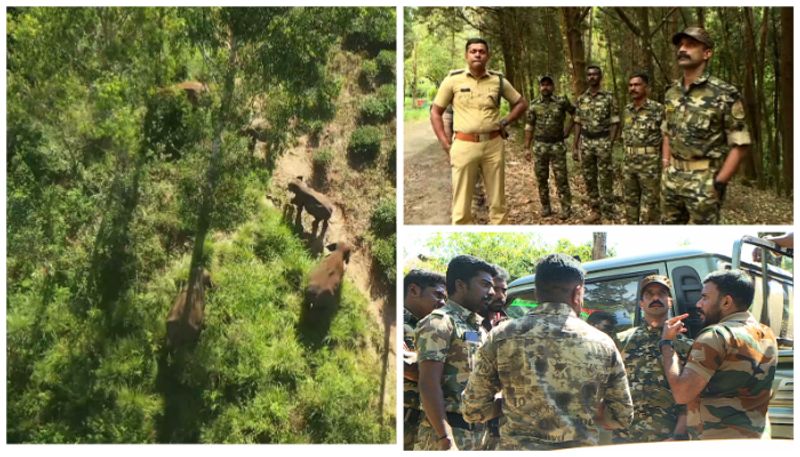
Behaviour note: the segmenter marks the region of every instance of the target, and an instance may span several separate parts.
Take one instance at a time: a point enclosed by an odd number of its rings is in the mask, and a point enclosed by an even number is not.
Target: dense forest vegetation
[[[394,405],[393,388],[386,399],[383,386],[395,384],[385,362],[389,342],[368,312],[369,299],[345,277],[338,311],[323,330],[302,320],[303,292],[309,271],[317,261],[275,204],[267,199],[276,161],[302,137],[312,139],[315,166],[323,172],[351,177],[367,173],[390,202],[361,202],[366,210],[357,248],[373,254],[375,267],[393,294],[394,263],[394,148],[394,84],[395,35],[395,8],[9,8],[7,16],[7,438],[11,443],[152,442],[394,443]],[[205,268],[213,284],[205,293],[205,325],[195,345],[167,347],[165,319],[180,290],[198,282]],[[341,114],[339,95],[347,91],[354,71],[373,109],[340,133],[345,143],[324,144],[325,130]]]
[[[530,100],[538,94],[537,76],[548,73],[556,79],[556,92],[567,95],[573,101],[586,89],[585,68],[590,62],[604,68],[604,87],[613,92],[620,108],[628,102],[627,76],[636,70],[645,70],[651,77],[651,98],[662,101],[666,87],[679,77],[670,36],[690,25],[703,25],[715,39],[716,45],[710,65],[710,73],[735,85],[744,98],[753,145],[740,170],[739,179],[749,185],[782,196],[791,196],[793,192],[793,21],[791,8],[744,7],[730,8],[691,7],[629,8],[604,7],[536,8],[464,7],[460,8],[424,8],[406,9],[405,42],[406,97],[430,99],[449,69],[464,67],[464,40],[470,36],[484,36],[489,42],[493,55],[490,67],[504,72],[509,81]]]

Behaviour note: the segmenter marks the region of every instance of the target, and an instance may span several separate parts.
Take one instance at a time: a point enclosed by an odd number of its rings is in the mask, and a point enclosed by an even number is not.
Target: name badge
[[[467,343],[480,344],[481,342],[480,336],[479,332],[473,331],[467,331],[464,335],[464,339]]]
[[[471,90],[471,88],[467,87],[463,88],[462,89],[461,87],[460,92],[470,92]]]

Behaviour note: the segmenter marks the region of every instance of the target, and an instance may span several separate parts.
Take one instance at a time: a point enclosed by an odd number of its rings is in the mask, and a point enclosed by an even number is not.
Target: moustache
[[[679,60],[683,59],[687,59],[691,57],[688,54],[684,53],[680,53],[677,55],[677,59]]]
[[[661,307],[665,307],[664,303],[657,299],[657,300],[652,301],[648,306],[650,308],[652,308],[656,306],[657,305]]]

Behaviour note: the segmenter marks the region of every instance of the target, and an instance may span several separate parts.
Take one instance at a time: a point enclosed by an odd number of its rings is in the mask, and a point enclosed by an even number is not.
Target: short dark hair
[[[451,259],[448,265],[446,275],[446,284],[448,295],[455,293],[457,280],[461,280],[467,282],[477,275],[481,271],[486,272],[493,277],[497,275],[497,271],[494,266],[476,257],[469,255],[460,255]]]
[[[497,274],[493,277],[499,277],[507,282],[511,279],[510,278],[508,271],[504,268],[500,266],[495,264],[494,266],[497,272]]]
[[[719,291],[721,297],[725,295],[730,295],[738,311],[746,311],[752,303],[755,292],[753,281],[746,273],[740,270],[723,270],[713,272],[707,275],[703,280],[703,284],[710,282],[714,284]]]
[[[591,314],[587,318],[586,322],[592,325],[596,324],[604,320],[607,320],[613,325],[611,326],[616,327],[618,323],[616,316],[614,314],[604,311],[596,311]]]
[[[472,37],[474,38],[469,38],[466,42],[465,48],[465,52],[468,51],[470,45],[475,44],[482,44],[486,47],[487,53],[489,50],[489,46],[487,42],[482,38],[478,37]]]
[[[601,78],[603,74],[603,73],[602,69],[597,65],[595,64],[591,64],[586,67],[586,70],[587,74],[589,70],[592,69],[597,69],[600,74]]]
[[[427,270],[417,269],[413,269],[404,276],[404,294],[407,294],[410,284],[415,284],[423,289],[427,287],[435,286],[440,284],[445,285],[446,281],[444,275]]]
[[[585,273],[580,264],[573,258],[564,254],[559,253],[557,254],[551,254],[539,260],[536,267],[535,280],[535,286],[537,298],[540,302],[549,301],[563,300],[575,285],[584,284],[585,280]]]
[[[634,78],[640,78],[645,84],[649,85],[649,77],[647,73],[643,71],[636,71],[629,76],[629,81]]]

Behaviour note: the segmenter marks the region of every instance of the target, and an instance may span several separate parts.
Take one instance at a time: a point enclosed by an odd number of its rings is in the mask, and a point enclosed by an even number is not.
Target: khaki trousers
[[[450,155],[451,172],[453,192],[452,201],[452,224],[460,225],[472,223],[471,209],[473,193],[479,170],[482,171],[489,204],[489,214],[490,224],[498,225],[506,223],[506,214],[504,184],[504,171],[505,163],[503,138],[499,136],[493,139],[483,142],[470,142],[456,139],[452,144]]]

